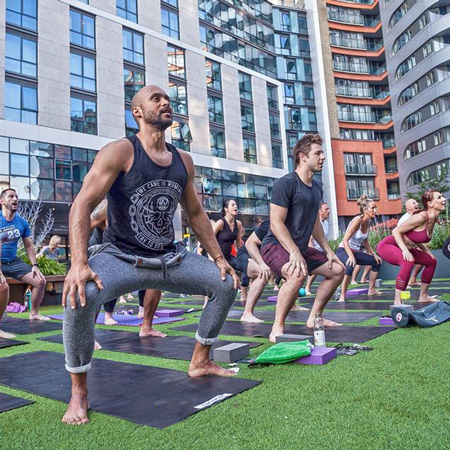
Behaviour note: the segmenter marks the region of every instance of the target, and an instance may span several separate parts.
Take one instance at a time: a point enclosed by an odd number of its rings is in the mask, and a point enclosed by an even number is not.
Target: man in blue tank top
[[[39,314],[39,307],[42,302],[45,291],[46,281],[39,269],[36,262],[36,253],[30,236],[31,234],[28,222],[16,213],[19,202],[17,193],[13,188],[9,188],[2,191],[0,195],[0,203],[1,207],[0,220],[0,255],[1,259],[0,272],[0,320],[9,298],[9,289],[4,277],[10,277],[32,286],[30,320],[50,320],[49,318]],[[17,257],[18,241],[22,238],[27,255],[31,262],[32,266],[28,265],[21,259]],[[5,337],[3,332],[0,331],[0,337]]]
[[[195,169],[190,155],[165,142],[165,131],[173,122],[170,99],[166,92],[157,86],[146,86],[137,93],[132,101],[132,112],[140,131],[133,137],[112,142],[100,150],[70,211],[69,226],[72,255],[72,266],[66,278],[63,295],[64,316],[63,329],[66,363],[72,382],[72,396],[63,422],[70,424],[88,423],[87,377],[94,347],[94,317],[102,304],[125,293],[143,289],[155,289],[188,294],[209,295],[209,300],[201,316],[196,334],[196,343],[188,373],[193,378],[207,375],[232,376],[233,372],[213,364],[209,358],[210,346],[218,340],[218,335],[236,296],[239,279],[226,261],[217,243],[209,220],[199,200],[194,187]],[[174,244],[173,216],[179,203],[182,206],[192,229],[214,262]],[[104,245],[94,247],[88,254],[90,215],[106,194],[108,199],[108,227],[104,236]]]

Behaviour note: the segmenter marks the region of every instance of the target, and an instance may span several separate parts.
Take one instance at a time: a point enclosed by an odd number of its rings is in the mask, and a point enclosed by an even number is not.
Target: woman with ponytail
[[[377,208],[376,203],[371,199],[364,195],[356,202],[360,209],[360,214],[351,220],[347,228],[343,239],[336,253],[339,258],[346,266],[345,276],[342,285],[339,302],[344,302],[346,294],[352,275],[354,269],[356,265],[365,266],[371,266],[368,295],[379,295],[380,293],[375,288],[375,284],[381,265],[382,260],[376,253],[371,246],[368,240],[370,223],[376,217]],[[361,246],[363,246],[366,252],[361,251]]]
[[[401,304],[400,292],[406,290],[412,270],[416,263],[425,266],[421,279],[420,293],[419,302],[431,302],[436,300],[428,295],[430,284],[433,278],[437,263],[436,259],[432,254],[425,244],[431,240],[434,227],[439,215],[445,210],[446,201],[442,194],[436,190],[429,190],[422,195],[422,199],[423,209],[417,212],[409,219],[394,229],[391,236],[384,238],[378,245],[377,249],[382,259],[393,265],[401,266],[396,280],[395,299],[394,304]]]

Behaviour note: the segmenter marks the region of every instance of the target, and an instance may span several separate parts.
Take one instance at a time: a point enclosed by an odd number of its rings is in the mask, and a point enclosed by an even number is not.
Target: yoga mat
[[[45,332],[50,331],[61,330],[63,324],[50,321],[41,321],[35,320],[31,321],[28,319],[13,318],[9,317],[4,317],[1,322],[2,326],[2,330],[9,333],[22,335],[25,334],[31,334]]]
[[[193,305],[191,306],[199,305],[203,306],[204,302],[205,301],[190,300],[187,300],[183,301],[176,302],[177,304],[188,305]],[[233,304],[232,306],[235,307],[242,307],[242,309],[245,305],[245,303],[242,303],[238,300],[236,300]],[[258,303],[255,309],[259,308]],[[260,306],[267,306],[267,304],[264,304]]]
[[[0,413],[8,411],[25,406],[29,405],[34,403],[34,401],[28,400],[22,398],[9,395],[4,393],[0,393]]]
[[[160,308],[156,311],[155,315],[158,316],[160,310],[182,310],[184,315],[185,314],[202,311],[202,308],[182,308],[175,306],[167,304],[160,305]],[[137,315],[139,311],[139,306],[134,304],[132,305],[123,305],[120,307],[116,307],[114,314],[117,315],[124,315],[123,312],[132,311],[134,315]]]
[[[348,302],[343,303],[339,302],[329,302],[326,306],[326,310],[338,309],[341,310],[361,310],[368,311],[372,310],[381,311],[389,310],[392,303],[393,305],[393,301],[389,301],[371,302],[370,301],[364,302]],[[431,303],[423,303],[413,302],[409,304],[412,304],[417,309],[428,305]],[[302,303],[302,306],[307,307],[311,307],[311,303]]]
[[[324,318],[338,322],[355,323],[359,323],[374,317],[378,317],[380,313],[372,312],[334,312],[324,311]],[[306,322],[310,313],[309,311],[291,311],[288,315],[286,319],[287,322]],[[260,319],[266,321],[273,322],[275,318],[275,310],[265,310],[261,311],[255,312],[255,316]],[[240,318],[242,315],[242,311],[230,311],[228,318]]]
[[[353,342],[362,343],[380,336],[398,328],[394,327],[344,326],[337,327],[325,328],[326,341],[331,342]],[[272,324],[268,323],[252,324],[235,321],[226,321],[219,334],[227,335],[268,338],[272,328]],[[314,335],[312,330],[303,325],[297,325],[287,324],[285,327],[285,334],[295,334]],[[172,328],[173,330],[182,331],[196,331],[197,325],[193,324]]]
[[[215,377],[190,378],[186,372],[99,359],[94,359],[88,377],[89,399],[91,410],[161,429],[181,421],[193,414],[228,398],[258,385],[260,381],[235,378]],[[40,351],[0,358],[0,384],[68,403],[70,396],[70,377],[64,366],[64,355],[60,353]],[[48,374],[51,367],[51,378]],[[55,417],[55,422],[61,418]]]
[[[3,348],[7,348],[9,347],[21,345],[28,344],[29,342],[12,339],[10,339],[0,338],[0,349]]]
[[[136,316],[138,315],[127,315],[113,314],[113,319],[119,323],[114,326],[142,326],[143,319]],[[160,318],[153,318],[153,325],[163,324],[186,320],[182,317],[164,317]],[[104,324],[104,320],[105,314],[101,312],[98,316],[96,323],[102,325]],[[57,320],[63,320],[63,315],[52,315],[51,318]]]
[[[196,340],[187,336],[167,336],[166,338],[150,337],[140,338],[138,333],[134,332],[107,330],[102,329],[95,332],[96,340],[102,345],[103,349],[112,351],[129,353],[172,359],[176,359],[190,361]],[[38,339],[43,341],[62,344],[62,335],[56,335]],[[212,349],[232,343],[231,341],[219,341],[212,345]],[[261,345],[260,343],[250,342],[242,342],[248,344],[252,348]],[[214,354],[211,350],[210,357]]]

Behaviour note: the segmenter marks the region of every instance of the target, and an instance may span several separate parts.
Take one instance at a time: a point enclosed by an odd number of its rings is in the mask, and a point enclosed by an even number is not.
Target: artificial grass
[[[341,356],[324,366],[318,367],[293,364],[252,369],[240,364],[239,377],[263,380],[261,385],[199,413],[180,423],[162,430],[153,429],[98,413],[89,413],[91,422],[88,426],[72,427],[59,422],[66,409],[65,404],[0,385],[0,391],[36,401],[34,405],[0,414],[0,449],[74,449],[139,449],[143,448],[172,449],[366,449],[408,448],[415,449],[448,448],[450,440],[450,395],[447,378],[450,368],[450,322],[430,329],[412,328],[400,329],[368,342],[373,351],[352,356]],[[94,357],[187,371],[188,362],[142,356],[101,350]],[[25,336],[31,344],[0,350],[0,357],[39,350],[62,351],[61,345],[39,341],[35,338],[58,333],[50,332]],[[251,351],[253,357],[269,346],[266,340],[251,339],[265,344]],[[44,315],[59,312],[60,307],[43,308]],[[132,389],[133,380],[123,379],[124,389]],[[193,323],[199,319],[191,313],[183,323]],[[169,324],[157,327],[162,331],[171,333]],[[378,319],[372,319],[359,325],[376,325]],[[136,332],[136,327],[111,327]],[[49,379],[53,376],[49,367]],[[249,340],[241,337],[234,340]]]

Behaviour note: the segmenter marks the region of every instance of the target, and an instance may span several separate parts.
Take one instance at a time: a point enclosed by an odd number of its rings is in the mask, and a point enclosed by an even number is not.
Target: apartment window
[[[87,134],[96,135],[97,133],[97,104],[95,99],[89,99],[85,97],[71,95],[71,130],[74,131]]]
[[[243,138],[244,156],[244,161],[248,163],[250,163],[257,164],[257,160],[256,143],[254,138],[245,137]]]
[[[22,155],[11,153],[10,156],[10,167],[11,175],[18,176],[29,176],[29,157],[26,155]]]
[[[95,49],[95,21],[94,17],[84,13],[74,10],[70,10],[70,43],[76,45],[84,47],[90,49]]]
[[[276,144],[272,143],[272,165],[274,168],[278,168],[283,169],[284,165],[283,163],[282,146],[281,144]]]
[[[207,87],[218,90],[222,90],[221,83],[221,67],[218,62],[212,61],[207,59],[205,64],[206,80]]]
[[[306,100],[310,100],[313,101],[315,97],[314,96],[314,89],[311,87],[304,86],[304,96]]]
[[[277,109],[277,111],[279,107],[278,98],[278,87],[270,84],[267,84],[267,88],[268,104],[269,108]]]
[[[210,129],[210,141],[211,155],[217,157],[226,158],[225,132],[222,130]]]
[[[161,6],[161,19],[162,33],[166,35],[174,38],[179,40],[179,26],[178,13],[171,9]]]
[[[95,59],[89,56],[71,52],[70,57],[70,81],[71,87],[94,92],[96,91],[96,64]]]
[[[295,88],[294,83],[284,83],[284,95],[285,99],[284,100],[286,104],[295,104]]]
[[[175,7],[178,8],[178,0],[162,0],[162,2]]]
[[[192,140],[190,129],[188,123],[178,120],[179,121],[174,121],[171,127],[172,144],[178,148],[186,151],[190,151],[190,143]]]
[[[239,85],[240,97],[245,100],[252,101],[252,94],[251,77],[250,75],[240,72],[239,73]]]
[[[273,114],[269,114],[270,131],[272,140],[273,139],[281,139],[281,132],[280,119],[278,115]]]
[[[439,131],[433,134],[434,146],[436,146],[441,144],[444,142],[443,133],[442,131]]]
[[[297,78],[297,63],[295,59],[285,59],[285,65],[286,63],[285,70],[285,78],[291,80],[296,80]]]
[[[224,124],[223,107],[223,101],[221,97],[214,96],[212,95],[208,95],[208,105],[209,121],[215,123],[220,124]]]
[[[291,31],[292,26],[291,25],[291,19],[290,12],[285,11],[281,11],[280,14],[281,23],[281,27],[283,31]]]
[[[17,26],[35,31],[37,31],[37,0],[6,0],[6,22]]]
[[[188,110],[187,97],[186,86],[177,82],[169,81],[169,95],[171,103],[172,108],[174,112],[179,114],[188,115]]]
[[[241,103],[241,121],[242,129],[246,131],[253,132],[255,131],[253,109],[251,106],[243,105]]]
[[[309,56],[310,50],[309,42],[307,39],[299,38],[299,47],[300,51],[304,54],[301,56]],[[304,55],[305,54],[307,55]]]
[[[289,107],[286,112],[287,116],[287,121],[289,129],[296,130],[300,130],[302,129],[302,125],[300,109],[298,108],[293,107]]]
[[[5,67],[6,71],[20,74],[32,77],[36,77],[37,73],[37,44],[35,40],[28,39],[23,36],[7,31],[6,36],[5,63]]]
[[[288,34],[276,34],[275,37],[276,41],[276,45],[279,50],[280,53],[284,55],[290,55],[291,53],[291,46],[290,35]]]
[[[130,21],[137,23],[137,0],[116,0],[116,13],[118,16]]]
[[[441,111],[441,107],[440,100],[436,100],[430,104],[430,115],[433,116],[437,114]]]
[[[37,113],[38,109],[37,102],[37,87],[31,83],[16,81],[5,81],[5,119],[8,120],[37,125]]]
[[[142,65],[144,65],[144,42],[143,35],[127,29],[123,29],[123,59],[130,62]]]
[[[168,52],[168,70],[169,76],[173,76],[184,79],[186,78],[185,65],[185,55],[184,50],[169,45],[167,48]]]
[[[124,67],[123,71],[124,79],[125,97],[125,101],[131,102],[133,97],[139,90],[145,86],[145,74],[143,70],[135,69],[137,68]]]
[[[133,115],[129,106],[125,106],[125,120],[126,132],[126,136],[132,136],[136,134],[139,130],[138,126],[135,120],[134,119]]]

